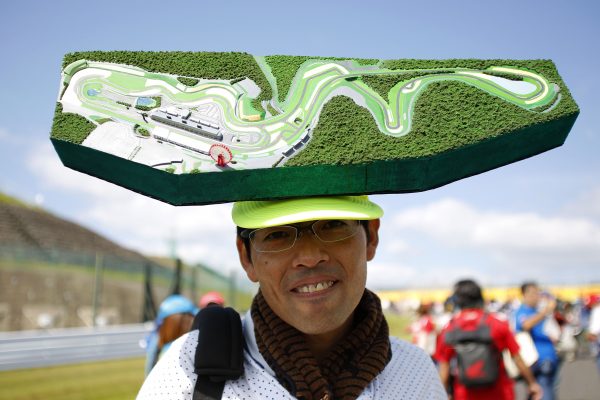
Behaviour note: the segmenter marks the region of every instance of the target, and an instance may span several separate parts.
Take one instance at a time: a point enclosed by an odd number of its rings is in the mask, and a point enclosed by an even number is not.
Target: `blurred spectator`
[[[456,305],[460,310],[442,331],[435,356],[439,363],[439,371],[442,382],[448,390],[452,390],[454,399],[458,400],[467,399],[472,400],[481,399],[510,400],[514,399],[513,381],[507,376],[500,353],[508,349],[518,369],[529,385],[529,391],[534,399],[541,399],[541,389],[519,355],[519,347],[506,321],[502,321],[483,310],[484,303],[480,286],[472,280],[458,281],[454,288],[454,297]],[[455,376],[453,388],[448,387],[451,375]],[[456,371],[451,371],[450,365],[456,359]]]
[[[498,315],[501,319],[509,321],[509,325],[514,319],[514,313],[516,312],[516,308],[518,308],[518,305],[515,309],[514,304],[514,303],[512,299],[507,299],[501,306],[498,311],[496,315]],[[511,329],[515,327],[511,325]]]
[[[600,294],[596,294],[591,296],[590,295],[589,304],[591,310],[589,322],[588,333],[588,339],[590,340],[592,347],[592,351],[596,359],[597,368],[600,374]]]
[[[200,308],[204,308],[210,305],[215,305],[224,306],[225,302],[225,300],[223,296],[219,292],[215,291],[210,291],[205,294],[200,298],[199,302],[199,306]]]
[[[490,313],[498,313],[502,307],[502,304],[495,299],[493,298],[489,300],[489,301],[486,308]]]
[[[417,320],[410,325],[409,329],[412,335],[412,342],[431,356],[434,354],[436,345],[436,339],[437,335],[436,330],[436,326],[431,314],[432,306],[430,303],[422,303],[417,310]]]
[[[443,311],[437,316],[436,321],[436,329],[438,333],[441,332],[444,327],[449,323],[452,318],[454,311],[455,307],[454,300],[452,296],[451,296],[443,302]]]
[[[555,390],[555,385],[559,364],[559,360],[554,346],[560,337],[560,331],[557,323],[553,316],[556,306],[556,300],[547,295],[543,296],[539,286],[534,282],[525,282],[521,287],[523,302],[516,314],[516,332],[525,331],[530,333],[539,356],[537,361],[532,365],[531,369],[537,381],[543,389],[543,400],[552,400],[556,399]]]
[[[164,354],[174,340],[189,331],[192,325],[194,317],[199,310],[192,301],[181,295],[176,294],[168,296],[159,307],[158,314],[155,320],[153,332],[149,334],[146,340],[146,359],[145,374],[148,375],[162,354]]]
[[[572,304],[568,302],[560,302],[555,313],[555,317],[560,327],[561,332],[559,341],[557,345],[557,351],[560,358],[568,362],[575,361],[578,344],[576,338],[578,332],[577,319],[574,313],[574,308]]]

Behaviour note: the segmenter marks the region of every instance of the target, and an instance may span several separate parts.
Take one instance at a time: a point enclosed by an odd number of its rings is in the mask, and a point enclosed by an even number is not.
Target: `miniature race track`
[[[171,75],[152,73],[133,66],[80,60],[65,67],[62,78],[64,89],[60,98],[64,111],[81,115],[97,125],[82,145],[140,163],[162,169],[171,168],[174,173],[210,172],[228,169],[242,170],[280,166],[304,148],[310,139],[324,105],[334,96],[343,95],[369,110],[382,134],[398,137],[410,133],[415,100],[433,82],[456,81],[469,85],[527,110],[558,103],[560,99],[559,87],[540,75],[523,69],[497,66],[484,70],[457,68],[438,71],[432,69],[414,70],[393,70],[361,65],[353,61],[308,60],[299,68],[284,102],[277,102],[277,87],[273,88],[274,98],[264,110],[256,111],[251,103],[261,90],[249,78],[233,84],[226,80],[200,80],[195,86],[186,86]],[[400,82],[392,88],[386,100],[358,78],[373,75],[396,75],[419,72],[419,77]],[[231,152],[231,160],[227,164],[217,163],[210,155],[214,145],[223,146]],[[258,63],[272,85],[276,81],[258,57]],[[518,81],[489,74],[500,73],[504,76],[514,76]]]

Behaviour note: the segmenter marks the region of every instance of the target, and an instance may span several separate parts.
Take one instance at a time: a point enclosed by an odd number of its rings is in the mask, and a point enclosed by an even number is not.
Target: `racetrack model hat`
[[[51,130],[51,143],[65,166],[173,205],[199,205],[303,197],[422,192],[533,156],[563,145],[580,111],[552,60],[520,59],[464,59],[430,60],[396,59],[369,66],[367,76],[392,78],[399,84],[385,88],[374,78],[354,82],[363,72],[361,58],[333,59],[329,56],[308,56],[301,65],[290,65],[286,55],[270,55],[260,63],[266,69],[286,64],[283,85],[289,101],[273,115],[253,106],[244,84],[232,80],[214,81],[215,73],[222,78],[247,77],[256,83],[251,85],[264,101],[274,97],[267,79],[253,79],[256,69],[255,56],[244,52],[96,51],[74,51],[65,55],[58,85],[61,89]],[[341,81],[345,95],[361,103],[359,109],[336,105],[350,112],[331,112],[328,100],[337,93]],[[411,79],[399,79],[390,65],[411,67]],[[418,112],[412,104],[426,92],[428,101]],[[124,97],[137,99],[131,110],[119,103]],[[451,101],[444,101],[444,118],[435,105],[449,93]],[[180,82],[173,78],[173,72],[195,78]],[[446,84],[470,89],[445,91]],[[119,134],[130,131],[132,140],[121,140]],[[449,123],[469,119],[469,126]],[[148,111],[148,116],[133,113],[133,109]],[[109,128],[98,127],[107,120],[112,121]],[[158,144],[168,141],[168,151]],[[218,119],[211,118],[213,106]],[[140,87],[150,90],[140,95]],[[102,82],[96,80],[101,70]],[[202,87],[194,86],[202,79]],[[116,91],[120,96],[107,95]]]
[[[315,197],[270,201],[247,201],[235,203],[232,210],[232,217],[235,224],[240,227],[248,229],[269,227],[290,224],[307,221],[329,219],[370,220],[380,218],[383,214],[383,210],[376,204],[370,201],[367,195],[362,196],[341,196]]]

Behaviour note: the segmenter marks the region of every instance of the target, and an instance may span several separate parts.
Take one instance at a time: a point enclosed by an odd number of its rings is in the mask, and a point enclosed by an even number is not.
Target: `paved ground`
[[[568,363],[564,363],[561,370],[558,393],[558,400],[600,400],[600,375],[592,358],[587,357]],[[519,384],[517,387],[517,393],[516,400],[525,400],[524,391],[524,386]]]

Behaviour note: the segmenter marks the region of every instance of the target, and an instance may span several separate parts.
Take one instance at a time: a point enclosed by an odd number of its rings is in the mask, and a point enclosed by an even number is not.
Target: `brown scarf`
[[[356,399],[364,389],[385,367],[391,358],[388,326],[383,314],[379,298],[366,289],[355,311],[353,327],[349,334],[338,343],[326,356],[320,366],[309,350],[302,333],[283,321],[272,311],[259,290],[253,301],[251,311],[258,348],[268,364],[275,373],[278,380],[288,391],[298,399],[309,400]]]

